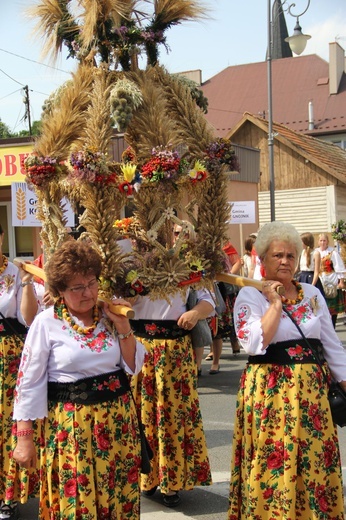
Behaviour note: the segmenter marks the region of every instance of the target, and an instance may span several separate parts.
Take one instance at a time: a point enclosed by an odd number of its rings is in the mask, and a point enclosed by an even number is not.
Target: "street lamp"
[[[274,142],[273,125],[272,102],[272,56],[273,34],[273,25],[275,21],[273,18],[273,12],[271,4],[271,0],[268,0],[268,38],[267,61],[268,100],[268,149],[269,171],[270,210],[271,221],[275,221],[275,189],[274,166]],[[288,42],[293,53],[300,55],[305,49],[307,41],[311,36],[303,34],[299,23],[299,17],[303,15],[308,9],[310,4],[310,0],[307,0],[307,6],[304,11],[299,14],[294,14],[291,9],[295,7],[295,3],[289,4],[285,10],[284,6],[288,3],[288,0],[284,0],[280,5],[283,12],[287,11],[291,16],[296,17],[296,24],[293,35],[284,39]],[[273,5],[280,0],[274,0]]]

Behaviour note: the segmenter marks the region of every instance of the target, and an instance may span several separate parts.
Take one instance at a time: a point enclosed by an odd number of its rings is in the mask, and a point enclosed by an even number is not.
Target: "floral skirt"
[[[326,301],[329,311],[331,315],[334,315],[345,312],[345,304],[343,292],[345,292],[340,289],[338,289],[336,298],[326,298]]]
[[[312,364],[283,365],[247,365],[241,378],[234,429],[228,520],[262,519],[267,520],[277,519],[284,520],[344,520],[344,506],[340,455],[336,428],[332,422],[325,384],[319,367]]]
[[[152,461],[152,472],[148,475],[142,475],[141,482],[141,490],[149,490],[155,486],[160,486],[161,492],[165,493],[169,491],[190,490],[197,485],[211,485],[211,474],[197,391],[197,368],[189,336],[173,339],[139,339],[147,348],[142,374],[133,379],[133,390],[141,410],[141,416],[147,438],[154,451],[154,457]]]
[[[8,503],[13,501],[26,502],[28,498],[32,498],[39,495],[39,470],[29,469],[31,470],[19,469],[12,457],[12,453],[16,443],[15,430],[13,419],[13,400],[21,354],[23,346],[23,342],[21,337],[17,336],[16,340],[11,336],[1,336],[0,339],[0,500],[3,499]],[[35,432],[35,441],[37,445],[37,451],[39,451],[39,437]]]
[[[50,403],[48,415],[44,422],[45,445],[41,451],[41,482],[39,516],[40,520],[65,520],[70,518],[76,520],[140,520],[140,493],[139,488],[140,460],[140,444],[135,406],[129,393],[119,397],[117,401],[90,405],[84,405],[69,403]]]

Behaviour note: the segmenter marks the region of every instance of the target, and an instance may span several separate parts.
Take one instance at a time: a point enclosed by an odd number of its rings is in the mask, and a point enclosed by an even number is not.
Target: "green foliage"
[[[4,123],[3,123],[0,118],[0,138],[3,139],[13,137],[13,135],[11,132],[9,126]]]
[[[21,137],[29,137],[30,135],[29,129],[27,130],[21,130],[18,132],[12,132],[9,127],[9,126],[4,123],[3,123],[0,118],[0,139],[12,138]],[[31,132],[31,136],[40,136],[41,132],[41,121],[35,121],[32,123]]]

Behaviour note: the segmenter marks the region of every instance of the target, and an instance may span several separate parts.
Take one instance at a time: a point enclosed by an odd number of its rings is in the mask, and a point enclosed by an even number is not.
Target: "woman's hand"
[[[54,304],[54,300],[49,291],[45,291],[45,292],[42,298],[42,305],[46,306],[44,307],[49,307],[53,305]]]
[[[337,285],[338,289],[345,289],[346,287],[345,283],[343,278],[340,278],[339,280],[338,287]]]
[[[105,301],[103,303],[103,308],[108,318],[113,322],[118,333],[122,334],[129,332],[130,326],[129,319],[125,316],[117,314],[111,311],[110,305]],[[125,306],[132,309],[131,304],[127,301],[123,299],[119,298],[112,298],[112,304],[116,305]]]
[[[278,302],[282,303],[282,301],[281,297],[277,291],[278,287],[283,287],[283,286],[280,282],[272,280],[265,280],[267,281],[263,282],[262,293],[270,303],[278,303]]]
[[[13,453],[13,457],[20,466],[26,468],[36,468],[37,456],[35,446],[32,438],[21,438],[20,440],[18,439],[16,448],[15,448]]]
[[[197,323],[199,319],[199,315],[197,311],[193,309],[190,310],[185,312],[179,317],[179,318],[177,322],[178,326],[186,330],[191,330]]]
[[[31,264],[33,263],[29,261],[25,261],[20,263],[15,262],[15,264],[18,268],[19,270],[19,274],[22,282],[26,282],[33,281],[33,275],[29,273],[22,267],[24,263],[25,264]]]

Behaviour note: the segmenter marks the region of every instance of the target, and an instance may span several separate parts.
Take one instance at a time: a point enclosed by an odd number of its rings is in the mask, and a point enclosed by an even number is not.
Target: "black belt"
[[[63,402],[61,403],[71,402],[79,404],[94,404],[109,401],[114,401],[120,396],[128,392],[130,388],[128,377],[123,370],[120,370],[112,372],[80,379],[72,383],[48,382],[48,401],[55,402]]]
[[[177,321],[173,320],[159,320],[155,321],[151,320],[130,320],[131,327],[134,331],[136,336],[149,339],[151,338],[156,339],[173,339],[184,336],[188,335],[191,331],[183,329],[177,325]]]
[[[304,341],[300,339],[280,342],[275,343],[268,346],[264,355],[249,356],[248,361],[249,364],[270,364],[287,365],[302,364],[324,362],[323,347],[321,341],[315,338],[309,339],[309,343],[314,347],[318,354],[318,362],[312,351],[308,349]]]
[[[26,326],[22,324],[15,318],[8,318],[2,317],[0,320],[0,336],[22,335],[26,335],[28,330]]]

